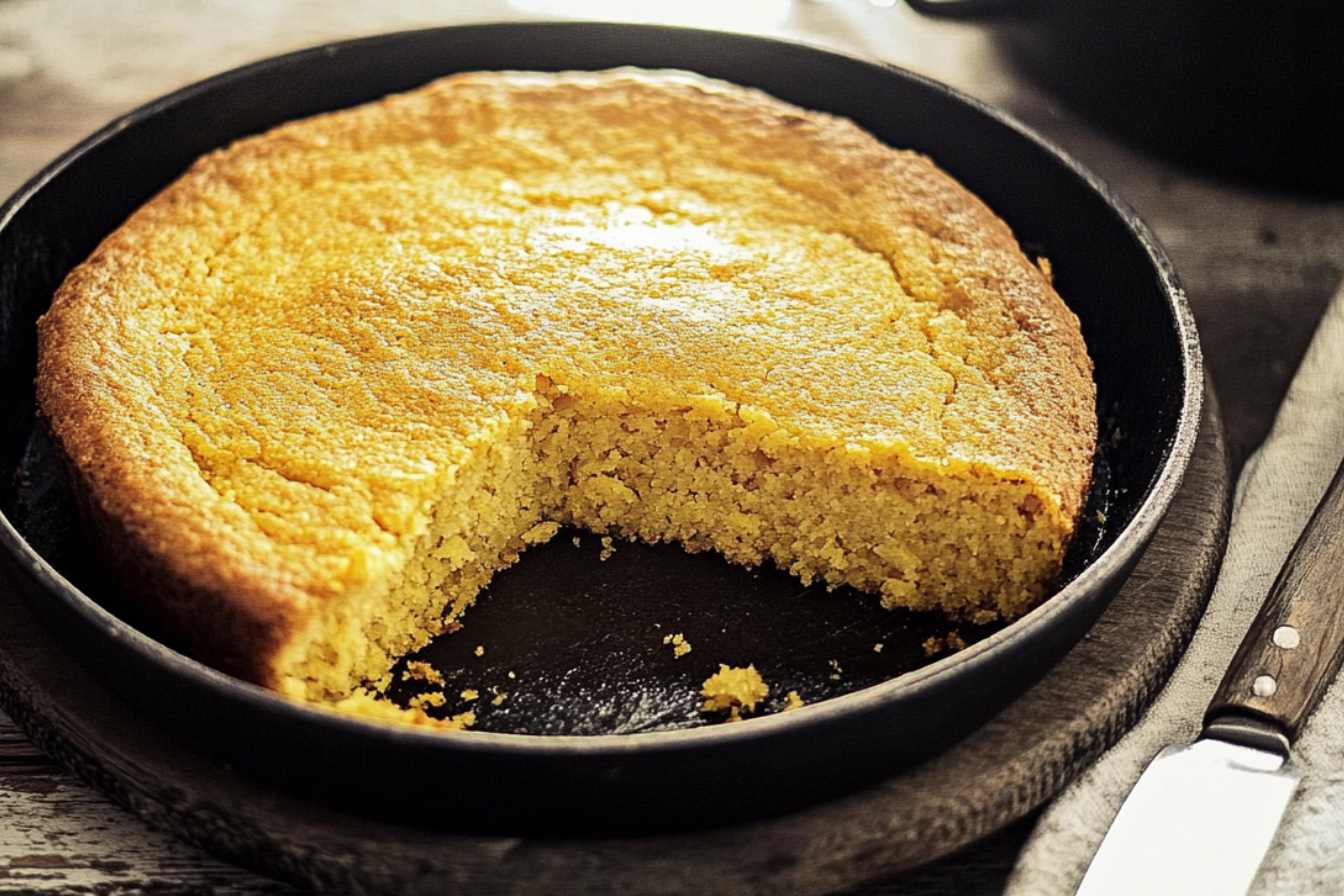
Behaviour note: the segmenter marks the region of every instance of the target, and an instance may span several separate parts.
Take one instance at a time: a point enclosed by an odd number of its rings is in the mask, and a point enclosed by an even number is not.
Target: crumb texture
[[[923,156],[887,148],[851,123],[683,72],[461,74],[366,106],[299,121],[209,154],[139,211],[66,280],[40,324],[39,400],[94,507],[115,529],[128,564],[164,587],[143,590],[171,624],[193,631],[202,659],[299,698],[361,702],[357,688],[385,689],[393,661],[452,626],[494,574],[568,524],[599,533],[607,557],[614,537],[676,542],[748,565],[772,562],[801,578],[878,592],[888,605],[939,609],[971,619],[1018,616],[1039,601],[1060,565],[1088,479],[1095,436],[1095,393],[1077,321],[1000,220]]]
[[[719,670],[703,682],[701,693],[704,699],[702,711],[709,713],[727,713],[730,719],[736,720],[744,714],[750,714],[769,694],[770,689],[754,666],[736,667],[720,664]],[[787,701],[787,709],[799,708],[802,704],[795,692],[790,692]]]

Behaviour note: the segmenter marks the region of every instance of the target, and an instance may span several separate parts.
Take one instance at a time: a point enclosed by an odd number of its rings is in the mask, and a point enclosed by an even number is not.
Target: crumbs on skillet
[[[664,636],[662,643],[673,647],[673,657],[679,659],[692,651],[692,645],[685,637],[683,633],[677,633]]]
[[[769,687],[752,664],[744,668],[733,667],[720,663],[718,672],[706,679],[701,688],[701,695],[705,698],[701,711],[707,713],[717,713],[728,712],[728,721],[738,721],[743,715],[752,713],[758,704],[769,695]]]
[[[423,681],[429,684],[442,686],[445,682],[443,675],[430,663],[423,661],[409,661],[401,678],[405,681]]]

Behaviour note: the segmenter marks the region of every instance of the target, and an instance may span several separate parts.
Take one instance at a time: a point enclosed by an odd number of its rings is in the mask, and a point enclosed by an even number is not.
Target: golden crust
[[[1046,511],[1070,531],[1086,490],[1095,440],[1095,386],[1078,322],[988,207],[920,155],[886,147],[848,121],[791,106],[760,93],[682,73],[617,70],[603,73],[470,73],[360,107],[295,122],[208,155],[136,213],[66,279],[39,325],[38,400],[125,575],[179,632],[191,632],[200,657],[253,680],[274,685],[273,658],[325,601],[374,580],[403,544],[419,501],[451,480],[469,442],[528,396],[521,384],[537,373],[591,379],[596,388],[624,389],[618,378],[564,356],[578,344],[645,357],[669,387],[759,410],[800,434],[873,457],[1039,482]],[[593,229],[617,219],[642,230],[639,244],[598,246],[620,260],[651,264],[629,283],[595,261]],[[798,306],[812,304],[820,318],[846,305],[850,281],[869,303],[862,313],[788,337]],[[672,274],[716,295],[691,308],[664,274],[688,245],[705,266]],[[846,340],[862,355],[860,319],[879,342],[899,330],[909,342],[876,345],[887,357],[847,361]],[[775,257],[765,239],[773,229],[801,247],[795,257]],[[742,290],[770,290],[770,304],[750,313]],[[889,318],[873,319],[883,294],[893,299]],[[541,229],[525,227],[534,212],[548,215]],[[532,299],[501,298],[501,283]],[[415,306],[420,296],[454,299]]]

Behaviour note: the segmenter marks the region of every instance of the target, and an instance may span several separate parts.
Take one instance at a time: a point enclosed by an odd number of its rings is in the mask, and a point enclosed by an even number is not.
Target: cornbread
[[[691,652],[693,648],[690,642],[687,641],[683,633],[667,634],[663,639],[662,644],[673,647],[673,654],[674,658],[678,659]]]
[[[472,710],[442,718],[431,716],[424,707],[438,708],[445,704],[446,698],[441,691],[433,691],[413,697],[406,708],[399,707],[383,697],[364,688],[355,688],[350,694],[338,700],[323,701],[328,708],[339,713],[357,716],[363,719],[451,730],[461,730],[472,727],[477,720]]]
[[[746,713],[751,713],[768,695],[770,689],[753,665],[742,667],[731,667],[726,664],[719,664],[719,670],[704,681],[700,693],[704,698],[702,712],[727,712],[734,721]],[[796,693],[790,692],[791,697],[787,699],[787,705],[793,709],[793,698],[797,697]]]
[[[924,156],[887,147],[849,121],[795,107],[761,93],[684,73],[617,70],[597,73],[468,73],[366,105],[288,124],[209,154],[137,212],[66,279],[39,325],[38,401],[73,470],[76,488],[109,562],[133,595],[198,659],[298,698],[335,702],[387,686],[392,663],[456,622],[495,573],[569,524],[598,533],[716,551],[737,564],[773,563],[802,579],[878,592],[885,603],[976,619],[1018,616],[1040,601],[1060,567],[1088,481],[1095,438],[1095,388],[1077,321],[1001,220]]]
[[[942,636],[929,636],[922,644],[923,651],[926,656],[931,657],[943,652],[953,653],[965,649],[967,643],[955,629]]]
[[[446,705],[446,695],[441,691],[426,692],[413,696],[408,703],[409,709],[422,709],[427,706],[436,708]]]
[[[440,686],[446,683],[443,674],[430,664],[422,661],[411,661],[407,663],[402,676],[403,680],[408,681],[417,680]]]

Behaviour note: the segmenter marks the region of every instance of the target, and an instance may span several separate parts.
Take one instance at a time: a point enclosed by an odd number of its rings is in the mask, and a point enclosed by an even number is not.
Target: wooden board
[[[360,891],[509,893],[572,891],[619,894],[820,893],[874,880],[943,856],[1019,818],[1049,798],[1128,728],[1166,678],[1201,614],[1226,537],[1230,489],[1228,461],[1217,404],[1210,392],[1196,454],[1179,496],[1133,576],[1091,633],[1045,678],[989,724],[943,755],[867,790],[784,817],[675,836],[574,840],[476,836],[450,833],[361,818],[277,793],[187,749],[168,732],[152,729],[68,655],[12,597],[0,596],[0,703],[38,745],[120,803],[154,824],[230,860],[304,885]]]

